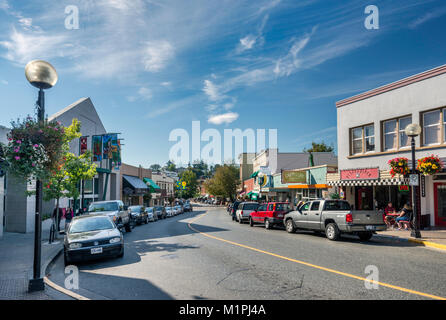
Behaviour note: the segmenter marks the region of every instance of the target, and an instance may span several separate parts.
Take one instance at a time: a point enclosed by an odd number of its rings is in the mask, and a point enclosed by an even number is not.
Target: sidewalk
[[[3,236],[0,240],[0,300],[39,300],[64,299],[56,291],[46,286],[44,291],[40,292],[28,293],[28,283],[33,274],[34,242],[34,233],[23,234],[19,233],[11,233],[5,232]],[[42,223],[42,245],[41,268],[42,278],[45,274],[45,269],[52,260],[63,248],[63,239],[61,235],[53,244],[48,244],[50,225],[51,227],[51,220],[47,220]],[[64,221],[61,221],[61,229],[64,225]]]
[[[397,238],[403,240],[434,248],[441,249],[446,251],[446,229],[432,230],[420,230],[422,238],[417,239],[410,237],[410,231],[402,230],[394,230],[390,230],[377,232],[377,235],[387,237]]]

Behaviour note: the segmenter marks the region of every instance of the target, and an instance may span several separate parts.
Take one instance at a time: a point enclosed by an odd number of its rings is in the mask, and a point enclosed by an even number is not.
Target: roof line
[[[377,88],[351,97],[340,101],[336,102],[336,107],[338,108],[359,101],[397,89],[417,82],[441,75],[446,73],[446,65],[443,65],[423,72],[406,78]]]

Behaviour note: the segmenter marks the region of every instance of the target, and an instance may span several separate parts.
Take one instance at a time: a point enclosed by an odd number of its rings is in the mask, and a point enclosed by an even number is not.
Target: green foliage
[[[90,151],[88,151],[83,154],[79,156],[75,156],[74,154],[70,153],[66,153],[66,160],[64,164],[64,168],[66,176],[64,182],[64,186],[67,191],[67,196],[76,199],[79,197],[79,191],[78,186],[81,180],[88,180],[92,179],[96,174],[96,165],[92,161],[92,155]]]
[[[334,200],[341,199],[340,195],[337,193],[332,193],[331,195],[330,193],[330,198]]]
[[[65,129],[59,122],[46,120],[42,122],[37,121],[29,116],[27,118],[11,122],[11,130],[8,134],[8,144],[3,147],[5,158],[9,165],[8,171],[15,176],[30,180],[35,178],[44,180],[52,170],[56,169],[62,157],[66,141],[65,138]]]
[[[239,169],[234,165],[228,165],[227,164],[218,167],[213,177],[205,182],[205,186],[208,193],[217,197],[229,198],[232,200],[235,198],[237,186],[239,183]]]
[[[149,167],[152,171],[159,171],[161,170],[161,166],[158,164],[154,164]]]
[[[197,193],[198,187],[197,177],[194,171],[190,168],[188,168],[188,169],[184,171],[180,177],[182,181],[186,182],[186,186],[185,190],[180,190],[178,191],[178,195],[179,197],[187,199],[195,197]]]
[[[323,141],[319,143],[313,142],[312,143],[312,147],[309,149],[304,149],[304,152],[310,152],[308,153],[315,152],[332,152],[334,151],[334,147],[332,146],[333,145],[329,146]]]
[[[173,162],[169,160],[166,164],[165,169],[168,171],[176,172],[177,170],[175,163],[173,163]]]

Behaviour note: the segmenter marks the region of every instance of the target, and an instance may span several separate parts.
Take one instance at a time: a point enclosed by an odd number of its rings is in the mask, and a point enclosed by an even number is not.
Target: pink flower
[[[34,148],[36,148],[40,145],[36,144],[35,143]]]
[[[20,157],[19,156],[15,156],[15,160],[18,160],[16,161],[20,160]]]
[[[32,163],[32,167],[35,167],[35,163]]]
[[[21,140],[17,140],[16,143],[21,144],[23,142]]]

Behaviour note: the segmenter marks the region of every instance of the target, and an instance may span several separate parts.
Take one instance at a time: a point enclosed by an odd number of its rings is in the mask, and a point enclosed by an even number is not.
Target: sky
[[[446,2],[442,0],[343,1],[327,0],[232,0],[128,0],[64,0],[60,1],[0,0],[0,125],[9,126],[10,121],[33,113],[37,92],[25,79],[24,68],[29,60],[40,59],[49,61],[57,70],[60,81],[46,93],[46,112],[50,115],[85,96],[91,98],[108,132],[122,132],[123,144],[123,162],[134,165],[166,164],[174,142],[168,140],[173,129],[183,129],[191,133],[193,121],[200,121],[201,130],[216,129],[223,135],[224,129],[277,129],[277,141],[280,152],[298,152],[310,146],[312,141],[323,141],[336,147],[336,102],[354,95],[438,66],[446,64],[446,42],[443,37],[446,26]],[[379,29],[366,29],[365,21],[369,15],[365,8],[374,4],[379,11]],[[78,12],[78,29],[73,19]]]

